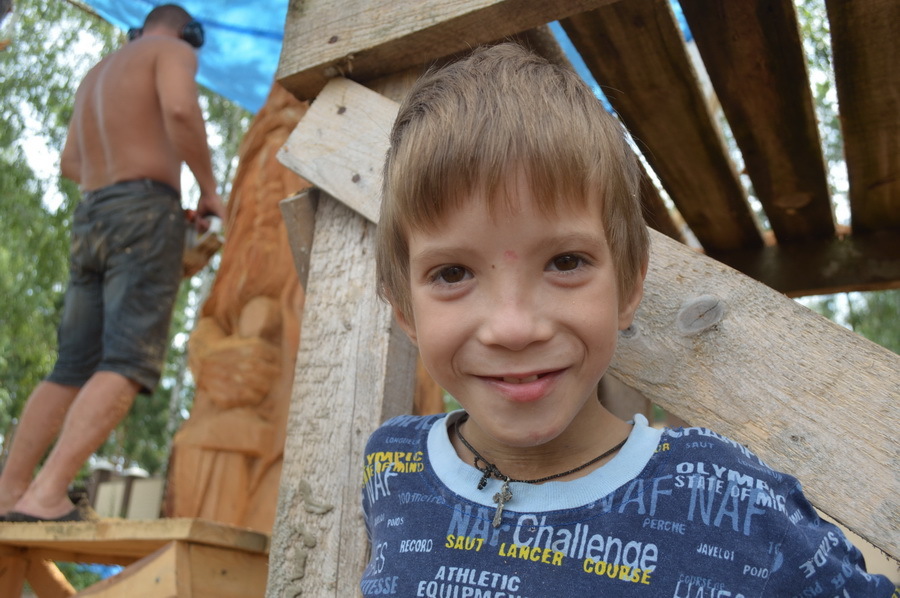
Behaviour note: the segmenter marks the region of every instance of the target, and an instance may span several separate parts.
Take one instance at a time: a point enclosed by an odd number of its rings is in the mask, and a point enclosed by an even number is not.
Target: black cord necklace
[[[459,426],[468,419],[468,414],[464,413],[454,424],[455,433],[464,446],[474,455],[474,467],[483,473],[477,487],[478,491],[484,489],[488,480],[492,477],[503,481],[502,490],[494,495],[493,500],[498,506],[492,522],[493,527],[496,528],[500,525],[505,504],[514,498],[508,484],[512,482],[532,484],[538,484],[575,473],[607,457],[622,448],[627,441],[627,437],[611,449],[581,465],[563,472],[531,480],[514,479],[503,474],[496,465],[486,460],[463,436]]]

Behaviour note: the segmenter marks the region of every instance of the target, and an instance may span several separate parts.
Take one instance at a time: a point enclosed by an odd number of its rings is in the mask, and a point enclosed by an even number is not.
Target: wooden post
[[[364,445],[370,435],[384,419],[411,411],[415,382],[416,350],[393,320],[389,306],[377,297],[374,258],[374,232],[379,208],[381,160],[387,147],[387,130],[381,127],[392,122],[398,106],[383,95],[340,79],[317,98],[284,147],[279,159],[318,188],[309,192],[311,204],[317,205],[303,323],[303,338],[298,356],[276,521],[273,532],[271,552],[277,555],[270,570],[266,596],[279,597],[309,593],[319,596],[345,597],[358,594],[358,582],[369,552],[360,505]],[[404,73],[379,85],[397,95],[413,80]],[[327,156],[336,145],[351,153],[333,162]],[[367,155],[374,146],[382,146],[375,157]],[[356,147],[365,153],[352,155]]]
[[[373,255],[374,225],[324,192],[319,195],[301,342],[286,444],[281,488],[271,551],[277,556],[269,576],[267,595],[281,597],[309,593],[321,596],[355,596],[367,549],[367,540],[359,506],[362,483],[362,455],[368,435],[387,417],[408,412],[413,402],[415,348],[393,324],[390,308],[377,298]]]

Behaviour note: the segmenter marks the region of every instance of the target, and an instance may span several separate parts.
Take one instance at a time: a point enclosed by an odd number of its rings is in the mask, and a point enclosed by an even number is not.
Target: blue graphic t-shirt
[[[492,478],[482,490],[476,489],[482,473],[458,458],[450,442],[447,429],[461,412],[448,415],[398,417],[384,424],[368,441],[364,466],[363,507],[372,556],[361,581],[362,595],[440,598],[527,598],[583,596],[694,598],[804,597],[849,598],[900,596],[887,578],[867,574],[860,554],[836,527],[820,520],[794,478],[771,470],[743,446],[703,428],[655,430],[639,415],[628,441],[611,461],[577,480],[539,484],[511,483],[512,497],[504,506],[498,528],[493,525],[501,482]]]

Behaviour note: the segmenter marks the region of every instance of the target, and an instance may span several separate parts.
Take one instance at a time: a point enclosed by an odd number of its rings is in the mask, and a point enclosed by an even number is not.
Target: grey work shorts
[[[56,365],[46,380],[64,385],[82,387],[97,370],[115,372],[141,385],[141,392],[150,393],[158,382],[168,346],[168,335],[174,302],[180,285],[186,222],[177,191],[170,186],[148,179],[119,183],[86,193],[76,208],[73,219],[70,264],[70,277],[58,333],[59,353]]]

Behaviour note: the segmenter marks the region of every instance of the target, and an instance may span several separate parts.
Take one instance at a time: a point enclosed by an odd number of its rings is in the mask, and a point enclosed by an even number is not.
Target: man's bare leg
[[[74,507],[68,497],[68,487],[86,460],[99,447],[128,412],[139,389],[137,383],[117,373],[102,371],[94,374],[77,395],[67,414],[58,440],[43,467],[12,510],[45,519],[60,517],[70,512]]]
[[[35,387],[28,399],[21,415],[10,449],[9,455],[0,476],[0,514],[5,514],[13,508],[32,482],[35,468],[46,453],[62,426],[66,413],[79,391],[78,387],[62,385],[53,382],[43,381]]]

